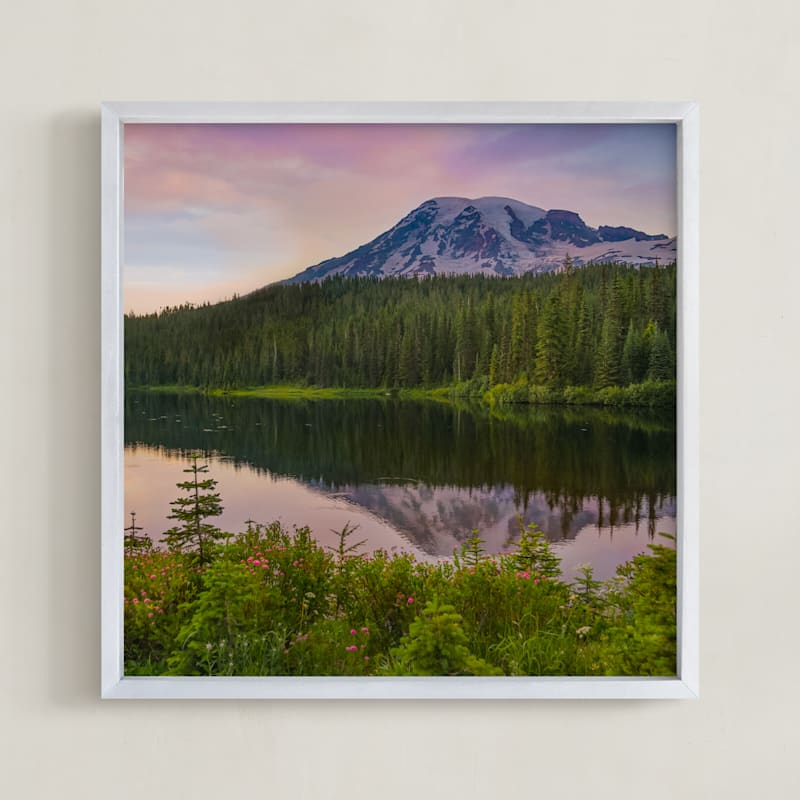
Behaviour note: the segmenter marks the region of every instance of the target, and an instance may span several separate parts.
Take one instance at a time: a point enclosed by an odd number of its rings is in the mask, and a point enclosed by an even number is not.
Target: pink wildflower
[[[369,634],[369,629],[366,627],[362,627],[361,630],[361,632],[367,635]]]
[[[354,636],[358,634],[357,633],[356,629],[351,629],[349,634]]]
[[[407,602],[409,605],[414,603],[415,602],[413,597],[409,596],[407,600]]]
[[[135,597],[133,599],[133,603],[136,604],[140,603],[139,602],[139,599]]]
[[[147,616],[149,617],[147,618],[152,618],[154,616],[153,612],[149,612]]]
[[[252,562],[254,566],[257,566],[261,564],[260,560],[256,559]]]
[[[352,646],[347,646],[345,649],[350,652],[354,652],[358,650],[358,646],[354,645],[350,645]]]

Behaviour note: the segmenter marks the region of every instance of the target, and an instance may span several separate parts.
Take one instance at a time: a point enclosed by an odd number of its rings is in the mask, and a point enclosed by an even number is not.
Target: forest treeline
[[[594,390],[673,381],[675,376],[676,266],[636,268],[617,264],[599,264],[575,269],[568,258],[559,272],[510,278],[475,276],[376,279],[335,277],[319,283],[275,285],[213,305],[170,307],[148,315],[128,314],[125,319],[125,379],[128,387],[174,385],[229,389],[282,384],[340,387],[437,387],[468,383],[480,393],[501,385],[525,384],[559,391],[567,387],[590,387]]]

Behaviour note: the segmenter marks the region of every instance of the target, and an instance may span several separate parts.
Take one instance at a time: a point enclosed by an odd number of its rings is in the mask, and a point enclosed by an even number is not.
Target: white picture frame
[[[111,699],[685,699],[699,697],[699,385],[699,109],[695,103],[282,103],[258,104],[224,103],[113,103],[102,104],[102,352],[101,363],[102,487],[101,532],[102,575],[101,598],[101,697]],[[678,446],[677,450],[678,644],[678,674],[676,678],[482,677],[395,678],[313,677],[228,678],[224,677],[128,677],[123,672],[123,592],[124,588],[123,517],[123,313],[122,290],[123,238],[123,136],[126,123],[675,123],[678,131]]]

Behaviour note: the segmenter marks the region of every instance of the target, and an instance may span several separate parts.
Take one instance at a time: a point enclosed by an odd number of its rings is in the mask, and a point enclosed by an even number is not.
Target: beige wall
[[[0,794],[5,797],[146,798],[413,798],[417,797],[798,798],[798,582],[800,534],[797,529],[800,407],[795,353],[798,348],[798,186],[800,14],[794,0],[714,0],[535,2],[531,0],[435,0],[307,2],[173,0],[6,2],[0,31],[0,252],[2,256],[0,459],[2,554],[0,565]],[[702,699],[697,702],[440,703],[99,702],[99,386],[98,103],[103,100],[503,99],[700,100],[702,110]]]

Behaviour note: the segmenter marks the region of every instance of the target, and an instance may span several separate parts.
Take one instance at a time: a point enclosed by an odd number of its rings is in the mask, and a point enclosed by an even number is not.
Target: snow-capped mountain
[[[299,273],[287,282],[313,281],[336,275],[379,277],[478,273],[507,276],[552,270],[560,266],[568,253],[577,265],[603,261],[623,262],[636,265],[666,263],[676,260],[676,239],[662,234],[652,235],[627,227],[601,226],[597,229],[587,226],[577,213],[564,210],[546,210],[508,198],[488,197],[476,199],[440,197],[424,202],[386,232],[343,256],[326,260]]]

